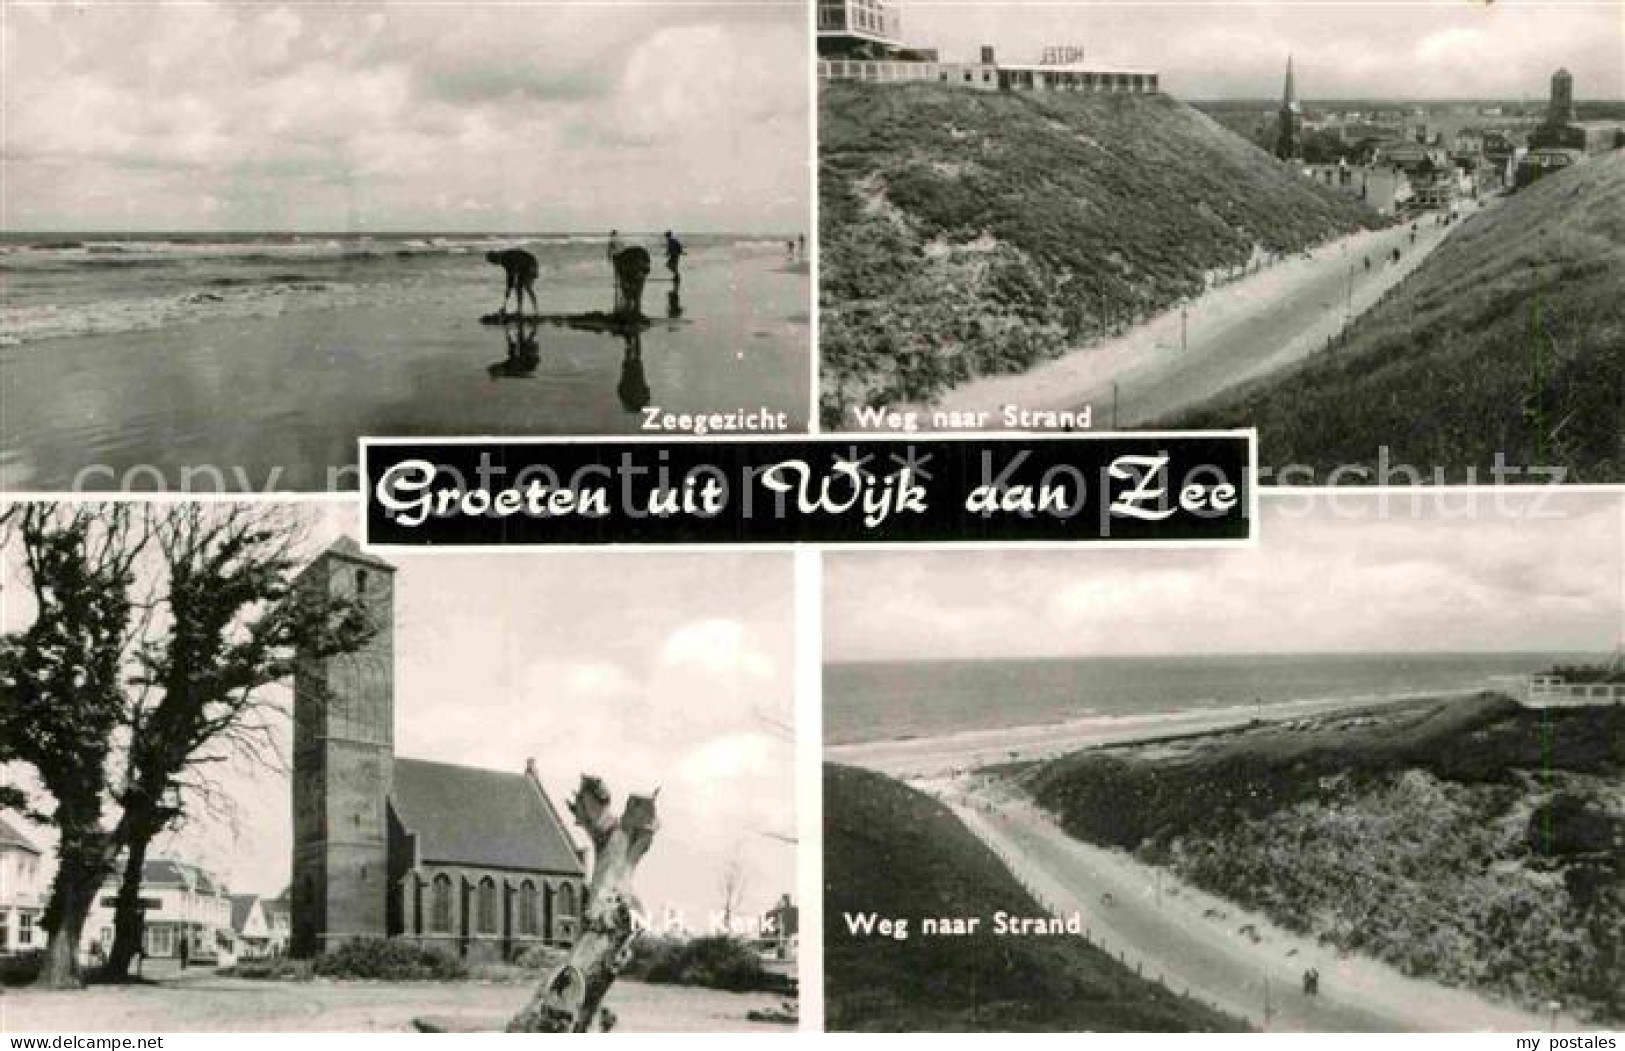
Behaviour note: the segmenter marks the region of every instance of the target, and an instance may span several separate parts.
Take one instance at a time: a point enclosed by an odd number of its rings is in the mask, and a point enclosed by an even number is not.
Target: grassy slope
[[[1188,426],[1257,425],[1266,463],[1314,465],[1320,477],[1338,464],[1375,465],[1379,445],[1390,448],[1390,462],[1461,470],[1475,464],[1483,481],[1498,450],[1514,465],[1566,465],[1571,481],[1607,482],[1625,478],[1625,245],[1625,152],[1616,152],[1541,181],[1466,224],[1377,307],[1359,319],[1339,346],[1299,368],[1175,422]]]
[[[1235,1022],[1150,984],[1076,937],[918,936],[920,918],[982,916],[984,929],[997,909],[1024,917],[1044,914],[989,850],[940,803],[891,779],[867,771],[825,764],[825,976],[828,1027],[833,1030],[926,1031],[998,1030],[1017,1031],[1203,1031],[1236,1029]],[[842,917],[845,912],[871,911],[912,920],[909,939],[851,936]]]
[[[1505,993],[1532,1004],[1555,998],[1604,1020],[1625,1017],[1625,813],[1620,787],[1625,775],[1625,708],[1532,712],[1503,697],[1417,704],[1363,725],[1331,717],[1306,730],[1267,729],[1211,741],[1178,755],[1155,757],[1119,750],[1077,753],[1016,775],[1078,837],[1138,851],[1210,890],[1262,911],[1291,929],[1314,933],[1342,948],[1370,953],[1412,973]],[[1589,801],[1613,847],[1576,846],[1575,825],[1556,827],[1550,805],[1556,799]]]
[[[1206,272],[1245,264],[1257,247],[1287,252],[1378,221],[1365,207],[1303,179],[1199,112],[1167,96],[1079,96],[985,93],[936,86],[828,83],[820,85],[821,312],[825,419],[834,423],[849,406],[926,399],[973,375],[1023,369],[1073,344],[1120,329],[1203,288]]]

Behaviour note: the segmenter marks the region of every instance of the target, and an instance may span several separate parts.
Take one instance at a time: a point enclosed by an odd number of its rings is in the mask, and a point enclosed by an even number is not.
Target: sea
[[[1293,701],[1344,698],[1354,701],[1490,688],[1512,689],[1521,678],[1557,664],[1604,661],[1605,655],[1565,653],[1471,654],[1370,654],[1152,656],[960,661],[901,661],[827,664],[824,669],[824,737],[832,745],[938,736],[963,731],[1062,723],[1079,719],[1276,704]]]
[[[379,305],[437,299],[467,302],[472,289],[485,294],[493,311],[503,283],[483,257],[487,251],[518,247],[532,251],[541,263],[543,291],[550,276],[574,273],[586,278],[607,273],[603,254],[608,235],[600,232],[533,235],[401,233],[370,235],[308,233],[98,234],[2,233],[0,243],[0,346],[18,346],[57,338],[160,329],[195,321],[279,316],[290,312],[360,304]],[[690,255],[736,244],[776,246],[783,243],[758,236],[679,235]],[[648,247],[658,269],[664,253],[660,234],[623,234],[623,241]]]

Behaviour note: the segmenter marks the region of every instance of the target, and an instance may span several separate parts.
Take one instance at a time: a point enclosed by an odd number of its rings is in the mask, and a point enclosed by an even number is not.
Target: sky
[[[1563,65],[1574,75],[1577,99],[1625,98],[1625,24],[1618,0],[1576,2],[1517,0],[1303,0],[1237,3],[1214,0],[1072,3],[1059,0],[1002,3],[902,0],[903,37],[912,45],[938,47],[945,59],[974,58],[981,44],[992,44],[1004,60],[1036,61],[1044,45],[1080,45],[1097,62],[1160,69],[1163,89],[1181,98],[1280,98],[1286,55],[1293,55],[1300,98],[1545,98],[1550,74]]]
[[[529,555],[390,555],[396,567],[396,754],[520,773],[529,756],[567,824],[567,803],[584,771],[604,778],[619,808],[627,793],[659,790],[660,830],[633,883],[642,900],[657,916],[674,907],[695,927],[723,904],[719,881],[725,864],[736,858],[745,872],[743,915],[758,916],[796,885],[796,847],[777,837],[796,835],[794,744],[776,727],[794,724],[793,570],[789,555],[716,552],[693,554],[540,553]],[[163,841],[161,848],[223,874],[234,892],[279,893],[288,883],[291,845],[290,790],[285,774],[237,764],[220,778],[236,808],[231,819],[204,817]],[[311,523],[305,546],[314,552],[357,527],[352,503],[337,501],[300,504]],[[17,596],[18,570],[8,564],[4,579],[12,599],[0,611],[0,626],[12,631],[33,617]]]
[[[7,229],[82,231],[571,231],[684,229],[696,232],[794,232],[807,228],[810,194],[807,13],[797,3],[748,0],[714,3],[348,3],[21,4],[6,0],[0,34],[5,172],[0,215]]]
[[[1505,514],[1493,509],[1494,495],[1480,496],[1476,514],[1469,516],[1470,495],[1435,492],[1414,516],[1404,496],[1380,519],[1369,495],[1342,497],[1337,504],[1298,497],[1265,501],[1256,547],[1216,550],[1086,549],[825,554],[824,640],[827,661],[1016,658],[1111,655],[1374,652],[1609,652],[1625,638],[1625,494],[1575,493],[1509,501]]]

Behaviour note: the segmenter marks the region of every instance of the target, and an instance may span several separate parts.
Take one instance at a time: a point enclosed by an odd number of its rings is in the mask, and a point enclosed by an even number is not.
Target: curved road
[[[944,789],[945,801],[974,833],[991,847],[1025,886],[1054,914],[1081,913],[1094,941],[1149,977],[1268,1030],[1348,1032],[1397,1031],[1479,1031],[1530,1032],[1546,1030],[1550,1019],[1487,1001],[1468,992],[1409,978],[1371,958],[1345,956],[1273,926],[1264,918],[1192,888],[1121,853],[1098,848],[1070,837],[1029,801],[990,784],[958,782]],[[1302,974],[1312,965],[1321,973],[1320,995],[1307,997],[1301,990]]]
[[[1234,282],[1214,288],[1184,307],[1165,311],[1124,334],[1066,354],[1021,374],[981,377],[945,393],[931,408],[966,411],[992,411],[988,427],[1002,426],[998,410],[1007,404],[1028,410],[1063,410],[1092,406],[1093,430],[1146,426],[1199,405],[1235,387],[1283,369],[1326,347],[1327,341],[1416,268],[1441,242],[1475,214],[1470,203],[1462,218],[1443,227],[1430,215],[1419,218],[1413,243],[1409,224],[1360,233],[1320,246],[1307,255],[1289,258]],[[1397,264],[1390,256],[1396,248],[1402,253]]]

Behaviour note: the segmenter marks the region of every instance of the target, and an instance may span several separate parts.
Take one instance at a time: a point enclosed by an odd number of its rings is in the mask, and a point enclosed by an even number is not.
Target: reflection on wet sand
[[[652,403],[652,393],[643,364],[643,332],[652,326],[646,318],[618,318],[611,315],[502,315],[506,353],[504,358],[485,367],[491,380],[534,378],[540,366],[538,330],[543,321],[577,330],[621,337],[624,349],[616,390],[621,407],[628,413],[637,413]],[[681,294],[674,288],[667,296],[667,319],[674,320],[682,318]]]
[[[538,325],[536,321],[520,318],[515,325],[504,325],[504,333],[507,345],[506,358],[486,367],[488,374],[493,380],[507,378],[526,378],[534,375],[540,363],[540,354],[536,333]]]
[[[617,393],[624,409],[630,413],[636,413],[651,403],[651,391],[646,379],[642,358],[642,338],[640,333],[629,332],[624,335],[625,347]]]

